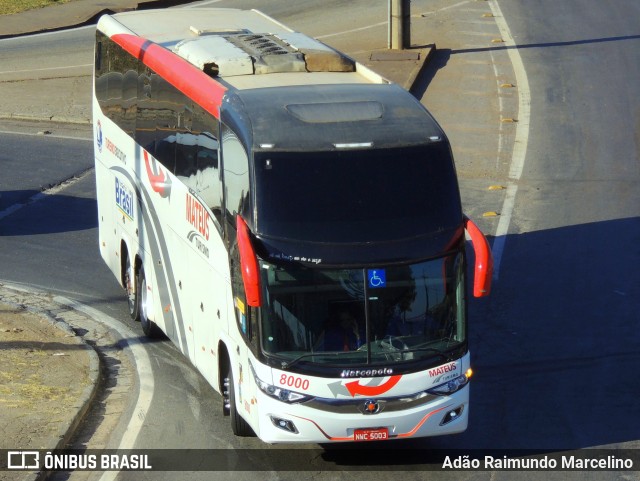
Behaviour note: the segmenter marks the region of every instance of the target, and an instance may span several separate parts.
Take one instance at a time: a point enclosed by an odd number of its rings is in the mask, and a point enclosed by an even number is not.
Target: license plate
[[[358,429],[354,430],[354,441],[376,441],[385,440],[389,439],[388,428],[378,428],[374,429]]]

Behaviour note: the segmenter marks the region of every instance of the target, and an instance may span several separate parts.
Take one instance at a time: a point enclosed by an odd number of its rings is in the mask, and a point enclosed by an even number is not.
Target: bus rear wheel
[[[135,321],[140,321],[140,316],[139,305],[140,307],[139,293],[134,265],[131,262],[130,256],[126,254],[126,258],[124,271],[123,282],[126,292],[130,317]]]
[[[150,338],[159,337],[160,331],[153,321],[149,319],[149,306],[150,302],[148,295],[147,285],[144,270],[145,269],[141,266],[138,272],[137,278],[136,297],[137,310],[142,329],[145,335]]]

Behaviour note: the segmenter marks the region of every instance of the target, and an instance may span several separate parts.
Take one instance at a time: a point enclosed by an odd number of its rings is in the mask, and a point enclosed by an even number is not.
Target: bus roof
[[[243,90],[236,93],[242,104],[230,110],[240,118],[234,125],[250,130],[251,139],[245,138],[253,144],[253,150],[324,151],[340,148],[391,148],[400,146],[419,145],[445,140],[445,134],[437,123],[415,98],[395,84],[371,84],[367,85],[337,84],[271,88],[268,92],[258,89]],[[226,110],[223,103],[223,116]]]
[[[300,85],[322,83],[388,83],[388,81],[339,52],[308,36],[290,29],[259,11],[222,8],[182,8],[127,12],[101,18],[97,28],[110,37],[117,34],[132,34],[159,45],[171,51],[209,75],[237,89],[271,86]],[[287,73],[287,75],[265,77],[261,74],[272,74]]]
[[[115,38],[132,53],[163,75],[173,84],[190,95],[217,117],[229,115],[226,120],[235,124],[244,140],[258,150],[265,148],[293,150],[333,150],[338,145],[358,145],[379,148],[424,144],[446,138],[438,124],[412,95],[339,52],[299,32],[295,32],[259,11],[221,8],[182,8],[129,12],[101,17],[97,28],[111,38]]]

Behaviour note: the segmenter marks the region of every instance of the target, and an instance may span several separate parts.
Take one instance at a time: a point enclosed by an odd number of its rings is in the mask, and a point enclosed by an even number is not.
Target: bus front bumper
[[[467,428],[469,408],[469,385],[452,395],[436,397],[433,401],[415,408],[390,412],[382,411],[371,414],[363,414],[365,403],[378,403],[370,399],[354,400],[352,413],[340,413],[317,409],[301,404],[286,405],[266,396],[260,396],[259,403],[260,416],[259,425],[259,437],[267,443],[325,443],[391,440],[444,435],[463,432]]]

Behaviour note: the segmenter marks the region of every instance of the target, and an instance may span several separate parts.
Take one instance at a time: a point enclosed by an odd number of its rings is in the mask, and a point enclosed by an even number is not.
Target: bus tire
[[[138,284],[136,276],[134,264],[131,263],[131,259],[129,255],[125,254],[126,257],[123,275],[123,284],[126,292],[130,317],[136,322],[140,321],[140,305]]]
[[[136,301],[138,314],[142,329],[145,335],[150,338],[158,337],[160,332],[155,323],[148,318],[148,300],[147,298],[148,294],[144,268],[140,266],[137,277],[136,295],[137,303]]]
[[[236,404],[235,389],[235,383],[230,365],[228,368],[227,375],[224,381],[227,388],[227,393],[228,399],[225,399],[228,403],[232,431],[234,435],[241,437],[247,437],[254,436],[254,432],[246,421],[242,417],[238,411]]]

